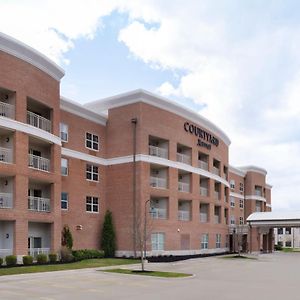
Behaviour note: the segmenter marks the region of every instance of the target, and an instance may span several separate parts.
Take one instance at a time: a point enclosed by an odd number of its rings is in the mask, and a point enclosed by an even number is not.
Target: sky
[[[71,99],[83,103],[139,88],[145,89],[169,98],[198,112],[220,127],[231,139],[229,163],[234,166],[253,165],[261,166],[268,171],[267,182],[272,185],[272,203],[274,211],[300,210],[300,50],[300,2],[296,0],[273,1],[249,0],[96,0],[9,0],[0,0],[0,31],[17,38],[48,56],[65,70],[66,74],[61,83],[61,95]]]

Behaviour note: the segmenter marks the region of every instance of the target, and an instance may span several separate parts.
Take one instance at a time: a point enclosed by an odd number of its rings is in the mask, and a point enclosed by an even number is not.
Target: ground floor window
[[[216,248],[221,248],[221,234],[216,234]]]
[[[201,241],[201,249],[208,249],[208,239],[209,237],[207,233],[206,234],[202,234]]]
[[[152,233],[151,238],[152,250],[164,250],[165,238],[165,234],[163,233]]]
[[[291,247],[292,245],[291,246],[291,241],[286,241],[285,243],[285,247]]]

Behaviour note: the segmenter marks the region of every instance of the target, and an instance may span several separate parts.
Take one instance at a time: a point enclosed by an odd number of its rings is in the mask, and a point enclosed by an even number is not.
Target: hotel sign
[[[209,150],[211,149],[211,145],[213,145],[217,147],[219,145],[219,141],[218,138],[217,138],[206,131],[202,129],[195,125],[188,123],[190,122],[185,122],[184,125],[184,130],[189,133],[192,134],[193,134],[198,138],[197,145],[198,146],[207,148]]]

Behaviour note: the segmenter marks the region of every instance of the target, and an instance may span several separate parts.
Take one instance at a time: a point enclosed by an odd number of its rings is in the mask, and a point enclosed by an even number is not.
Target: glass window
[[[163,233],[153,233],[152,232],[151,237],[152,250],[164,250],[165,236],[165,234]]]
[[[244,201],[245,200],[241,199],[239,201],[239,206],[242,210],[244,207]]]
[[[201,238],[201,249],[208,249],[208,234],[206,233],[207,234],[203,234]]]
[[[278,228],[277,231],[278,234],[283,234],[283,228]]]
[[[221,248],[221,234],[216,234],[216,248]]]
[[[239,218],[240,225],[243,225],[244,223],[244,218],[242,217]]]
[[[68,160],[64,158],[61,158],[61,175],[66,176],[68,175]]]
[[[68,140],[68,125],[63,123],[60,123],[60,137],[63,142],[67,142]]]
[[[244,190],[244,184],[242,183],[241,182],[239,188],[240,192],[243,192]]]
[[[90,149],[98,151],[99,149],[99,140],[98,136],[87,132],[86,135],[86,147]]]
[[[230,219],[230,223],[231,225],[235,225],[235,220],[234,216],[231,216]]]
[[[235,181],[234,180],[230,180],[230,188],[233,189],[235,188]]]
[[[94,181],[99,181],[99,179],[98,166],[87,164],[86,167],[86,179]]]
[[[231,207],[235,207],[235,201],[234,197],[231,196],[230,199],[230,205]]]
[[[86,199],[86,211],[89,212],[99,212],[99,206],[98,197],[87,196]]]
[[[68,193],[64,192],[62,192],[61,195],[61,209],[63,209],[67,210],[68,208]]]

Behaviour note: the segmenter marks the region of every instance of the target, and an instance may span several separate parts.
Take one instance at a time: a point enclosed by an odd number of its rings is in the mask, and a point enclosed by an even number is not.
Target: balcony
[[[220,200],[219,194],[220,195],[218,191],[214,191],[214,199],[216,200]]]
[[[200,213],[200,222],[203,223],[207,223],[208,221],[208,214],[206,213]]]
[[[217,215],[215,215],[214,218],[214,223],[217,224],[222,223],[220,221],[220,217]]]
[[[14,117],[14,113],[15,109],[14,105],[11,105],[11,104],[0,101],[0,116],[1,116],[13,119]]]
[[[257,189],[255,189],[255,195],[258,196],[262,197],[262,191]]]
[[[167,217],[167,209],[161,208],[152,208],[151,210],[151,214],[153,219],[166,219]]]
[[[190,166],[191,162],[191,157],[188,155],[180,153],[177,153],[177,161],[185,164],[189,164]]]
[[[178,183],[178,190],[182,192],[190,192],[190,185],[189,183],[179,182]]]
[[[0,147],[0,162],[11,163],[12,163],[13,159],[12,158],[12,149],[11,149]]]
[[[168,159],[168,151],[167,149],[155,146],[149,145],[149,155],[155,156]]]
[[[35,258],[38,256],[36,255],[42,254],[46,254],[47,256],[50,252],[50,248],[29,248],[28,251],[28,255],[30,255]]]
[[[190,219],[190,212],[188,211],[183,210],[179,210],[178,213],[178,220],[185,221],[189,221]]]
[[[212,173],[216,175],[220,176],[220,172],[219,168],[215,167],[212,167]]]
[[[166,189],[167,187],[167,179],[159,177],[156,177],[150,176],[150,186],[155,188],[159,188]]]
[[[198,160],[198,167],[204,170],[208,170],[208,163],[204,161]]]
[[[43,212],[50,212],[50,199],[46,198],[36,197],[32,196],[28,196],[28,209],[32,211]]]
[[[28,165],[29,167],[43,171],[49,172],[50,170],[50,160],[46,158],[40,156],[32,155],[34,154],[29,154],[28,157]]]
[[[0,257],[4,258],[9,255],[12,255],[13,253],[13,249],[1,249],[0,247]]]
[[[200,195],[203,196],[207,197],[208,195],[208,188],[204,187],[201,187],[200,185]]]
[[[30,111],[27,111],[27,122],[28,124],[43,130],[48,132],[51,133],[51,128],[52,126],[51,121],[41,116]]]
[[[13,197],[11,193],[0,193],[0,209],[13,208]]]

